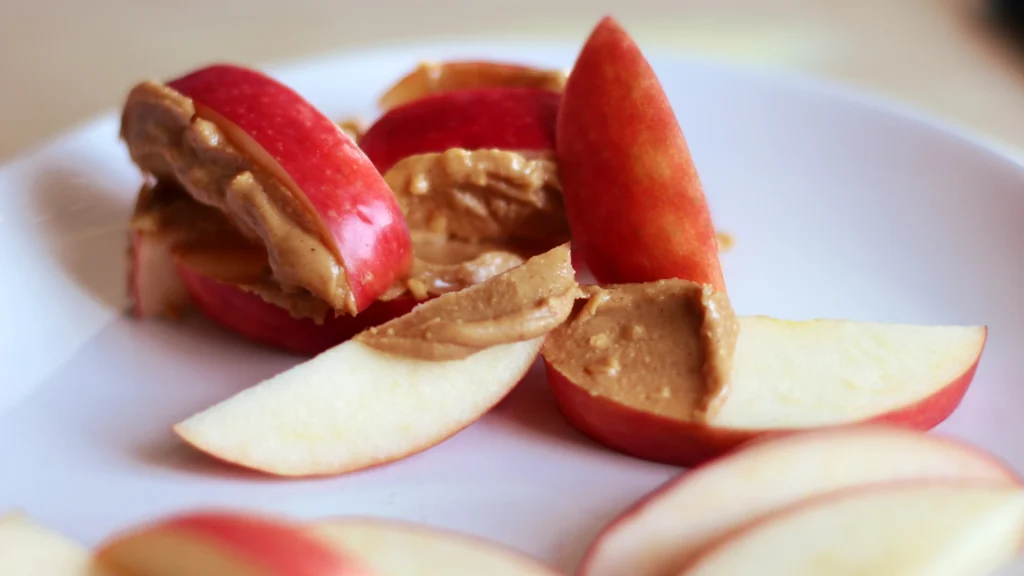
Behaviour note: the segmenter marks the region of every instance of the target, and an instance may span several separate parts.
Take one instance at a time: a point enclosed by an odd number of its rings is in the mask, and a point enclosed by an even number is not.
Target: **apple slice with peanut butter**
[[[215,77],[219,68],[204,69],[166,86],[156,82],[142,82],[129,94],[122,116],[122,136],[135,163],[165,191],[174,189],[174,201],[138,206],[132,225],[129,292],[137,316],[176,316],[193,304],[217,323],[248,338],[296,352],[315,354],[361,330],[411,309],[418,302],[479,283],[522,263],[526,258],[568,240],[553,163],[495,150],[476,152],[455,151],[417,156],[392,169],[382,181],[399,213],[388,216],[368,207],[369,225],[381,217],[399,221],[413,253],[371,283],[375,296],[367,303],[365,289],[357,306],[349,283],[351,275],[339,265],[331,239],[325,241],[289,176],[231,121],[179,92],[178,88],[245,116],[231,105],[231,98],[220,94]],[[470,195],[492,213],[473,219],[454,205],[430,207],[433,230],[415,217],[427,213],[422,198],[391,192],[405,186],[405,179],[429,185],[430,199],[444,197],[444,189]],[[483,223],[490,216],[492,234],[465,234],[463,228],[437,230],[437,221]],[[243,74],[243,78],[275,95],[276,84],[258,75]],[[395,235],[382,229],[382,236],[369,242],[373,252]],[[240,72],[231,66],[224,73],[232,78]],[[518,242],[525,234],[533,243]],[[412,227],[401,212],[412,216]],[[393,280],[380,287],[380,278]]]
[[[345,473],[399,459],[435,445],[474,422],[512,390],[534,362],[548,333],[564,322],[580,294],[567,245],[561,245],[480,284],[429,300],[405,315],[367,331],[315,357],[254,386],[175,425],[175,432],[186,442],[211,456],[245,467],[280,476],[308,476]]]

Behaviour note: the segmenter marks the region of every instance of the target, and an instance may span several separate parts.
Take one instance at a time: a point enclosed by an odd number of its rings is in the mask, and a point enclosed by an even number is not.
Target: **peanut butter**
[[[541,354],[555,369],[591,393],[641,410],[677,420],[703,422],[717,412],[726,397],[739,328],[738,321],[725,294],[714,292],[711,286],[674,279],[648,283],[586,288],[587,297],[577,302],[567,321],[549,335]]]
[[[355,304],[345,276],[345,269],[333,249],[333,240],[324,237],[322,229],[286,186],[230,142],[224,132],[213,123],[198,116],[194,104],[190,99],[159,83],[150,81],[139,84],[129,94],[122,113],[121,136],[127,145],[132,159],[142,171],[158,179],[178,182],[198,202],[219,209],[244,237],[265,247],[274,279],[282,292],[288,294],[307,292],[327,303],[331,309],[354,313]]]
[[[394,285],[379,298],[386,301],[408,294],[418,300],[422,300],[445,293],[457,291],[482,282],[523,263],[525,259],[519,252],[498,244],[468,242],[446,238],[442,236],[425,232],[412,231],[414,258],[413,266],[408,275]]]
[[[455,148],[444,152],[415,155],[400,161],[387,172],[385,179],[398,199],[410,229],[427,231],[463,240],[544,243],[543,251],[569,240],[570,233],[562,199],[556,164],[552,153],[540,153],[529,156],[515,152],[489,149],[471,151]]]
[[[394,355],[432,360],[452,360],[464,358],[491,346],[529,340],[543,336],[564,322],[581,293],[571,263],[568,245],[562,245],[486,281],[457,292],[448,293],[426,302],[404,316],[361,333],[356,339],[370,346]]]
[[[202,275],[260,295],[263,299],[286,309],[296,318],[310,318],[320,322],[334,312],[327,303],[308,292],[282,290],[272,274],[266,252],[262,246],[245,239],[218,209],[198,203],[177,184],[165,181],[143,187],[130,223],[131,229],[141,232],[159,234],[169,242],[177,259]],[[501,245],[450,240],[429,233],[413,232],[415,265],[406,278],[397,283],[382,296],[381,301],[409,295],[421,300],[481,283],[524,262],[524,255]]]

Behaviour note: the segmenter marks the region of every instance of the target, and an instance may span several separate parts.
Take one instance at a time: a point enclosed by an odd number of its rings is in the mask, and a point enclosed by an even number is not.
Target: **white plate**
[[[309,517],[356,512],[399,517],[472,532],[512,545],[567,570],[574,566],[583,547],[607,519],[678,470],[618,455],[586,440],[562,421],[536,370],[508,400],[473,427],[425,453],[388,466],[343,477],[306,481],[273,480],[217,465],[180,444],[170,433],[170,424],[293,363],[297,359],[252,346],[197,320],[181,325],[133,321],[124,317],[124,227],[140,178],[117,139],[117,120],[111,114],[0,170],[0,352],[4,375],[0,389],[0,510],[14,506],[90,544],[131,523],[193,505],[242,506]],[[1024,165],[1007,154],[917,115],[809,82],[693,62],[651,57],[687,134],[719,227],[736,236],[736,246],[722,257],[737,311],[795,318],[834,317],[897,322],[988,324],[991,335],[975,381],[963,404],[941,429],[986,446],[1024,472],[1024,387],[1019,380],[1024,371]],[[577,46],[461,43],[420,45],[326,58],[271,71],[334,117],[374,115],[374,97],[421,58],[490,57],[570,67]]]

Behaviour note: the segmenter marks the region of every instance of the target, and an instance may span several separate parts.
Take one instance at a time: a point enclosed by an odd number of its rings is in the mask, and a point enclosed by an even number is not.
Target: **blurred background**
[[[513,4],[491,0],[229,0],[5,0],[0,7],[0,162],[22,153],[95,114],[116,108],[131,84],[146,77],[165,78],[211,60],[229,60],[259,66],[350,48],[434,38],[471,37],[519,37],[580,42],[602,14],[614,14],[645,48],[676,51],[755,66],[784,69],[834,79],[905,101],[1024,151],[1024,51],[990,19],[991,0],[516,0]],[[1003,1],[1020,7],[1024,0]]]

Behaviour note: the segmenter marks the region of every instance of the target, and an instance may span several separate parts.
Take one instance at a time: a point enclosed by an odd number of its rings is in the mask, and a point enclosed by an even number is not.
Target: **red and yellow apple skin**
[[[258,295],[231,284],[210,278],[178,261],[178,272],[195,306],[211,321],[251,341],[301,355],[314,356],[347,340],[366,329],[379,325],[405,314],[421,303],[410,297],[402,297],[389,301],[377,301],[355,316],[344,315],[327,317],[321,325],[308,318],[296,319],[285,309],[264,300]]]
[[[448,62],[422,64],[394,84],[379,100],[379,106],[385,111],[430,95],[456,91],[483,88],[537,88],[560,91],[564,85],[564,75],[557,71],[540,69],[520,64],[488,61],[446,61]]]
[[[586,389],[574,383],[545,361],[547,380],[561,412],[574,427],[603,445],[626,454],[647,460],[685,467],[695,466],[722,455],[742,444],[763,435],[787,433],[786,429],[770,430],[718,428],[708,424],[682,421],[643,411],[605,397],[591,395]],[[867,423],[889,424],[925,431],[943,422],[959,405],[974,377],[981,354],[962,375],[936,389],[934,393],[913,404],[895,407],[891,411],[863,421]],[[837,426],[854,422],[835,422]]]
[[[354,142],[335,124],[295,91],[260,72],[232,65],[212,65],[167,83],[170,87],[193,100],[198,115],[220,127],[236,147],[246,153],[289,188],[298,202],[313,216],[322,239],[343,265],[357,312],[368,307],[411,266],[412,252],[410,234],[397,201],[381,175]]]
[[[725,291],[714,228],[704,192],[685,139],[669,101],[654,72],[636,44],[614,19],[607,17],[600,22],[586,42],[568,78],[558,116],[556,142],[563,193],[574,243],[599,283],[638,283],[675,277],[713,286],[719,291]]]
[[[360,139],[359,145],[380,173],[384,173],[400,160],[416,154],[439,152],[453,148],[462,148],[471,150],[492,148],[519,151],[546,151],[555,149],[555,125],[561,96],[558,92],[534,88],[483,88],[446,92],[422,98],[391,110],[378,119]]]
[[[120,535],[101,545],[96,555],[97,564],[118,574],[130,574],[134,576],[175,576],[182,574],[201,576],[229,573],[241,576],[369,576],[373,573],[364,568],[357,560],[309,534],[299,526],[271,518],[232,512],[206,511],[187,513],[164,519]]]

